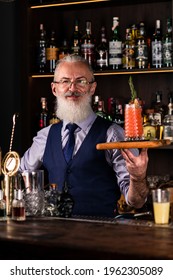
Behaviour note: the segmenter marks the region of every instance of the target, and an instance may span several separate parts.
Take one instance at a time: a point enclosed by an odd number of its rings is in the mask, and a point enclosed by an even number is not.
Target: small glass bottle
[[[3,190],[0,189],[0,221],[2,221],[6,220],[6,203],[3,197]]]
[[[21,190],[19,189],[20,190],[15,190],[14,194],[14,198],[12,202],[12,220],[19,221],[24,221],[26,220],[25,209],[25,202],[23,198],[23,194]]]

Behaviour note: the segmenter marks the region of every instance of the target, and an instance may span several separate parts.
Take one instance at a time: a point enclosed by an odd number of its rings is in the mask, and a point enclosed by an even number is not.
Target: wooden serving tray
[[[96,145],[96,149],[99,150],[104,150],[109,149],[107,150],[114,149],[123,149],[140,148],[155,148],[163,146],[166,146],[171,144],[171,141],[169,140],[157,140],[149,141],[145,140],[143,141],[128,141],[116,142],[100,143]]]

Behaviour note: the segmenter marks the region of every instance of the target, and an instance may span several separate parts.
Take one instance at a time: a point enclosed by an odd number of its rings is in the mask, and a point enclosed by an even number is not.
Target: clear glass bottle
[[[47,72],[51,73],[55,73],[54,72],[56,66],[56,63],[58,59],[58,49],[55,36],[55,31],[53,30],[52,29],[50,39],[47,43],[46,48],[46,67]]]
[[[119,22],[119,17],[113,17],[113,21],[112,32],[111,40],[109,42],[109,68],[114,70],[122,68],[122,40],[120,35]]]
[[[5,221],[6,219],[6,200],[5,202],[4,197],[3,190],[0,189],[0,221]]]
[[[163,66],[166,67],[172,67],[173,63],[173,50],[172,33],[172,20],[173,19],[169,18],[167,20],[166,30],[166,34],[163,37]]]
[[[108,48],[106,36],[106,30],[104,26],[101,27],[100,36],[100,42],[98,46],[97,44],[96,51],[96,70],[106,70],[108,67]]]
[[[23,198],[23,195],[22,190],[18,189],[20,190],[16,190],[16,193],[14,194],[14,198],[12,202],[12,220],[19,221],[24,221],[26,220],[25,209],[25,202]]]
[[[159,68],[161,68],[163,65],[163,52],[162,35],[161,26],[161,22],[160,20],[156,20],[155,30],[155,34],[154,32],[151,43],[152,59],[152,67]]]
[[[144,22],[140,22],[139,27],[138,34],[136,40],[135,51],[135,55],[136,67],[140,69],[143,68],[147,68],[148,66],[148,49],[146,35],[145,27]]]

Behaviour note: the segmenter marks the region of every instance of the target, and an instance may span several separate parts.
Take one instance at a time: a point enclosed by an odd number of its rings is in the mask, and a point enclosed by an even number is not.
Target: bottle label
[[[134,48],[131,48],[133,47],[127,45],[127,47],[126,45],[123,51],[123,60],[122,58],[123,64],[123,68],[130,69],[135,68],[135,53]]]
[[[105,51],[101,50],[97,52],[97,57],[98,57],[96,61],[97,66],[100,68],[104,68],[108,67],[108,53],[105,49]]]
[[[156,67],[161,67],[162,65],[162,57],[163,59],[162,50],[162,42],[160,41],[153,41],[152,44],[152,65]]]
[[[163,134],[163,139],[167,139],[171,141],[172,143],[173,141],[173,126],[171,125],[164,125]]]
[[[163,58],[164,66],[168,67],[172,66],[173,55],[172,50],[173,52],[173,47],[172,42],[165,42],[163,45]]]
[[[46,59],[49,60],[57,60],[58,58],[58,48],[54,48],[56,47],[52,48],[46,48]]]
[[[143,44],[141,44],[137,46],[136,51],[136,60],[147,60],[148,58],[147,45]]]
[[[109,44],[109,65],[121,65],[122,63],[122,42],[120,41],[110,41]]]

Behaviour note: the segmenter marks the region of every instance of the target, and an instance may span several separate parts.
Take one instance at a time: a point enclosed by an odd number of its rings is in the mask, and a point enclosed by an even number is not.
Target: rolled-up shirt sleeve
[[[40,168],[42,164],[47,138],[51,125],[45,128],[44,128],[37,132],[37,137],[36,135],[33,139],[33,142],[30,148],[26,151],[21,159],[20,163],[19,172],[23,172],[25,170],[35,170]]]
[[[124,195],[125,199],[129,199],[127,197],[130,181],[130,176],[128,171],[127,170],[125,161],[122,156],[121,151],[122,150],[117,149],[114,149],[110,150],[106,150],[106,157],[107,161],[112,167],[115,172],[117,180],[118,185],[122,194]],[[120,127],[120,126],[116,124],[112,124],[109,128],[107,132],[107,142],[117,142],[124,141],[124,129]],[[135,155],[137,156],[139,153],[138,149],[131,149],[131,152]]]

